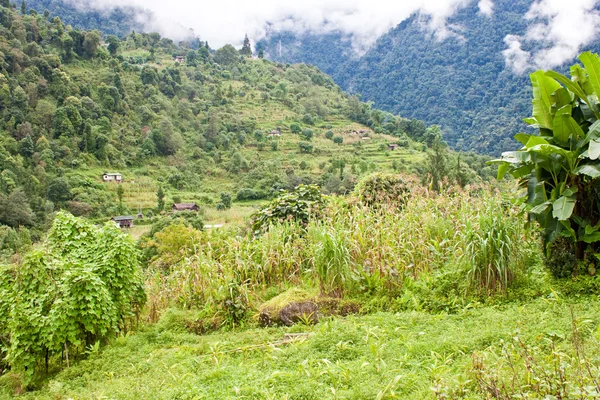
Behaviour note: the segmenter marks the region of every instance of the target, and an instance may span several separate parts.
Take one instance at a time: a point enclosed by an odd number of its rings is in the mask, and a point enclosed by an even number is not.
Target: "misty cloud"
[[[491,16],[493,13],[493,9],[494,3],[490,0],[480,0],[478,4],[479,9],[480,13],[487,16]]]
[[[235,0],[223,0],[212,2],[204,2],[185,0],[94,0],[66,0],[81,8],[88,9],[103,10],[121,6],[133,6],[151,11],[155,17],[149,20],[143,18],[139,21],[150,30],[156,31],[175,40],[181,40],[190,34],[187,28],[191,28],[203,40],[208,40],[212,47],[219,47],[228,43],[239,45],[246,33],[255,42],[264,37],[267,31],[291,30],[297,32],[324,33],[334,31],[339,31],[351,37],[355,51],[364,51],[379,37],[417,11],[429,15],[427,26],[439,40],[453,35],[452,30],[448,28],[446,22],[457,10],[477,0],[417,0],[411,1],[367,0],[305,0],[301,1],[261,0],[250,2]],[[479,4],[482,12],[491,12],[492,0],[481,0]]]
[[[562,65],[577,56],[583,46],[588,44],[598,37],[600,30],[600,14],[595,8],[600,0],[536,0],[524,17],[531,22],[526,34],[522,37],[509,34],[505,39],[508,48],[503,52],[506,62],[515,72],[520,73],[536,68],[547,69]],[[522,50],[523,44],[532,44],[542,49],[532,53]]]

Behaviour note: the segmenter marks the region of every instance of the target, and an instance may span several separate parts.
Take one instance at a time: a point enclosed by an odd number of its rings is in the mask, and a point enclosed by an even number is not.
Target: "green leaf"
[[[545,72],[546,76],[550,77],[556,80],[562,84],[570,91],[576,95],[581,99],[587,103],[587,96],[578,84],[572,81],[563,75],[554,71]]]
[[[575,175],[582,175],[580,174],[586,175],[594,179],[599,178],[600,176],[600,165],[593,165],[587,164],[581,166],[574,170]]]
[[[555,139],[563,143],[567,143],[570,137],[579,138],[584,138],[585,134],[577,122],[571,117],[570,112],[571,106],[565,106],[564,109],[568,109],[562,112],[563,108],[557,112],[554,121],[554,127],[553,131]],[[568,110],[569,114],[566,114]]]
[[[574,197],[562,196],[555,201],[554,200],[553,207],[553,217],[558,219],[559,221],[563,221],[569,219],[573,212],[576,203],[576,199]]]
[[[498,166],[498,170],[497,177],[498,180],[502,180],[504,178],[510,167],[510,164],[504,162]]]
[[[588,51],[581,54],[578,58],[583,64],[588,75],[588,78],[595,93],[600,98],[600,60],[597,55],[592,53]]]
[[[549,144],[549,142],[541,137],[531,135],[529,138],[529,139],[525,145],[526,148],[531,148],[537,145],[544,144]]]
[[[546,202],[545,202],[536,206],[529,210],[529,213],[534,214],[540,214],[544,212],[552,203],[548,201]]]
[[[526,134],[522,133],[519,133],[514,136],[514,137],[517,141],[524,145],[526,145],[528,141],[533,135]]]
[[[600,155],[600,139],[597,139],[590,141],[588,151],[588,157],[592,160],[597,160]]]
[[[551,98],[552,94],[560,87],[559,83],[553,79],[546,76],[544,72],[540,70],[533,73],[530,76],[533,88],[533,98],[532,102],[533,108],[533,116],[541,128],[553,129],[553,116],[551,112],[551,107],[553,103]]]

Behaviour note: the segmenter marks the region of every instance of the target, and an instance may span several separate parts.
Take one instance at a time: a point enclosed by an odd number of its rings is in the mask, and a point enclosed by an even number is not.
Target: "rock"
[[[282,308],[279,315],[280,320],[287,326],[291,326],[298,322],[305,321],[309,321],[313,324],[318,322],[318,316],[319,308],[316,303],[309,301],[291,303]]]
[[[359,312],[360,308],[360,304],[355,302],[332,297],[320,296],[316,291],[314,294],[298,288],[292,288],[282,293],[261,305],[259,308],[259,321],[261,325],[268,326],[281,324],[289,326],[299,322],[304,322],[317,323],[320,317],[324,315],[329,316],[344,316]]]

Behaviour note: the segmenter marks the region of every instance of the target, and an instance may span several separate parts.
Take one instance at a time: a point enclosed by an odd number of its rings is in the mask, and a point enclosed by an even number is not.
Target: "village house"
[[[174,59],[175,62],[180,63],[184,63],[185,61],[185,57],[183,56],[175,56]]]
[[[122,181],[122,175],[119,173],[104,173],[102,178],[104,182],[114,182],[121,183]]]
[[[399,146],[398,144],[388,144],[388,148],[391,152],[392,151],[396,150]]]
[[[199,208],[197,204],[195,203],[174,203],[171,208],[173,212],[190,211],[198,212]]]
[[[273,130],[267,134],[267,137],[279,137],[281,136],[281,132],[278,130]]]
[[[133,222],[134,218],[133,216],[117,216],[110,219],[113,221],[121,228],[129,228],[133,226]]]

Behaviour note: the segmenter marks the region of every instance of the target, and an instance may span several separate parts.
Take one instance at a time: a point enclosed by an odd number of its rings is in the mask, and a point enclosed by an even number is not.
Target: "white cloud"
[[[580,52],[582,47],[590,43],[597,38],[600,32],[600,14],[595,8],[600,0],[536,0],[524,17],[531,22],[524,37],[509,35],[504,39],[509,48],[503,52],[507,64],[517,72],[521,73],[534,68],[550,69],[572,60]],[[532,44],[536,47],[541,49],[531,53],[522,50],[523,44]]]
[[[478,4],[479,9],[480,13],[487,16],[491,16],[493,13],[493,8],[494,4],[493,4],[492,0],[480,0]]]
[[[452,34],[445,21],[459,9],[476,0],[301,0],[256,0],[252,1],[232,0],[206,1],[178,0],[65,0],[84,8],[105,9],[120,6],[133,6],[143,8],[153,12],[156,17],[151,21],[143,21],[148,27],[176,40],[185,36],[188,32],[184,27],[191,28],[204,40],[208,40],[212,47],[219,47],[227,43],[239,45],[246,32],[254,43],[266,34],[267,29],[278,30],[285,29],[304,32],[328,32],[336,30],[352,36],[353,44],[356,49],[365,49],[380,36],[418,10],[431,16],[428,25],[440,40]],[[491,0],[481,0],[479,4],[491,5]]]
[[[513,35],[507,35],[504,40],[505,44],[509,47],[502,52],[507,64],[511,66],[515,72],[519,73],[519,74],[524,72],[529,69],[531,55],[527,52],[522,49],[522,45],[519,36]]]

